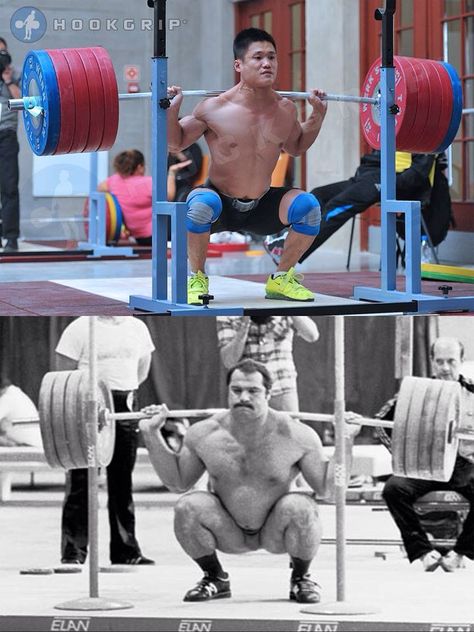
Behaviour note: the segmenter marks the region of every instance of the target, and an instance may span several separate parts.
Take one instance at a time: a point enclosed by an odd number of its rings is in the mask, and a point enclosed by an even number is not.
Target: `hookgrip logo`
[[[33,6],[27,6],[16,10],[13,14],[10,20],[10,29],[15,38],[22,42],[32,43],[41,39],[46,32],[47,24],[46,18],[42,11]]]

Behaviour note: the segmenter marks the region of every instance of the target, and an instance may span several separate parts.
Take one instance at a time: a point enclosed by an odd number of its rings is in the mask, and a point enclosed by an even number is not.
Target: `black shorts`
[[[211,229],[211,233],[226,231],[239,231],[250,232],[260,235],[270,235],[281,232],[288,226],[282,223],[279,218],[279,208],[281,200],[286,193],[294,189],[294,187],[271,187],[258,201],[255,207],[247,211],[240,211],[233,207],[232,203],[234,198],[222,194],[209,180],[199,188],[208,188],[213,190],[218,193],[222,203],[222,212],[217,221],[212,224]],[[245,202],[249,200],[241,200]]]

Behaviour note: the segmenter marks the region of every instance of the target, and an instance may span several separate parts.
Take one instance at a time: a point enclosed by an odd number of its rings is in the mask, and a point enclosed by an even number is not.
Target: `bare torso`
[[[239,84],[218,97],[206,100],[198,108],[195,116],[206,124],[205,138],[208,144],[211,157],[209,177],[213,183],[221,192],[233,197],[244,198],[257,198],[263,195],[270,186],[272,173],[280,153],[296,122],[295,106],[286,98],[282,98],[273,90],[266,91],[256,99],[249,95]]]
[[[282,495],[288,492],[292,481],[298,472],[297,464],[305,452],[305,447],[298,430],[300,423],[280,413],[270,410],[265,427],[258,435],[252,434],[249,441],[237,438],[233,432],[229,413],[201,423],[201,430],[192,443],[193,449],[206,466],[213,489],[223,505],[239,526],[245,529],[260,529],[264,523],[271,508]]]

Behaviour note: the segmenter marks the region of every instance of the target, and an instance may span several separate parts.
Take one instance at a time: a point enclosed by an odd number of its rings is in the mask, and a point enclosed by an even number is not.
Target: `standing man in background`
[[[297,374],[293,356],[293,339],[295,333],[307,342],[312,343],[319,339],[319,332],[315,322],[308,316],[255,316],[245,317],[217,317],[216,322],[219,348],[222,361],[226,369],[231,369],[242,360],[250,359],[263,363],[271,374],[273,383],[269,405],[276,410],[299,411],[299,402],[297,388]]]
[[[11,64],[11,57],[7,50],[7,44],[5,39],[0,36],[0,159],[1,163],[0,176],[1,223],[0,230],[0,246],[3,245],[2,238],[7,240],[4,246],[4,252],[18,251],[19,223],[19,193],[18,189],[19,171],[18,160],[19,148],[17,132],[18,113],[8,110],[8,100],[21,97],[20,82],[20,75]]]
[[[131,412],[135,407],[136,391],[141,383],[147,378],[151,363],[151,355],[155,348],[148,330],[144,322],[133,317],[98,316],[97,321],[97,376],[112,390],[115,412]],[[135,535],[135,517],[132,493],[132,474],[135,463],[138,444],[138,422],[134,420],[118,420],[116,424],[116,436],[114,452],[111,463],[107,467],[108,512],[110,528],[110,560],[112,564],[126,564],[137,565],[154,564],[154,561],[143,556]],[[61,562],[65,564],[82,564],[86,560],[88,541],[87,504],[87,469],[74,469],[67,472],[66,492],[62,516]],[[64,331],[56,348],[58,356],[58,370],[88,369],[89,361],[88,337],[89,317],[80,317],[69,324]]]

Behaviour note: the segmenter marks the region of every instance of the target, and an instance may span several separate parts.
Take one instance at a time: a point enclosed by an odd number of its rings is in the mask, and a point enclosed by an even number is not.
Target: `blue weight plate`
[[[28,52],[23,66],[22,77],[22,97],[35,96],[40,97],[43,113],[36,117],[30,114],[26,109],[23,113],[23,118],[26,135],[29,143],[34,153],[39,156],[52,154],[56,148],[59,140],[61,122],[60,117],[60,102],[59,93],[55,70],[50,57],[45,51],[39,50]]]
[[[440,153],[446,150],[452,143],[456,135],[460,125],[462,116],[463,99],[461,82],[455,68],[450,64],[446,62],[440,62],[442,66],[446,69],[450,77],[453,91],[453,106],[450,123],[446,135],[441,144],[436,150],[436,153]]]

